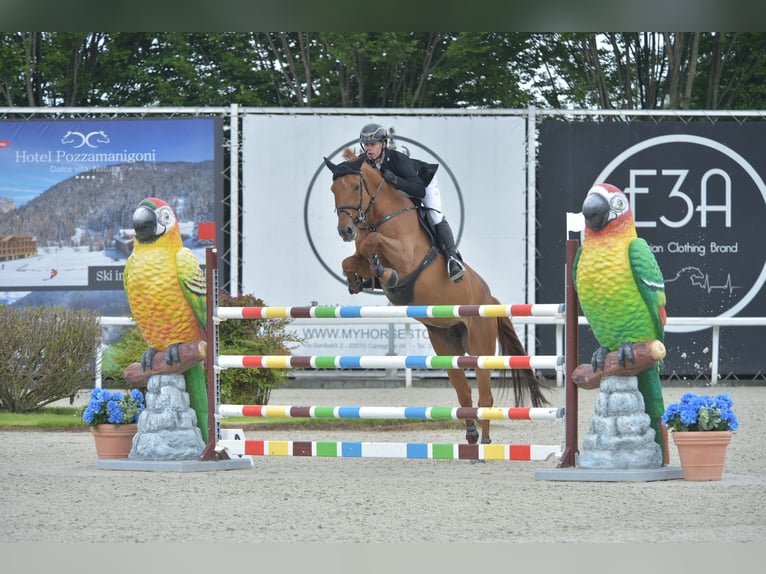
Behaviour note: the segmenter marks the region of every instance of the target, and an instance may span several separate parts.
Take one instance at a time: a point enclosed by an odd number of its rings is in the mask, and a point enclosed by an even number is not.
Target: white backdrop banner
[[[333,305],[386,305],[385,296],[372,294],[349,295],[341,270],[341,261],[354,252],[353,244],[344,243],[337,234],[330,172],[324,164],[323,157],[339,164],[345,146],[359,152],[358,135],[365,123],[378,122],[394,134],[395,148],[421,160],[440,164],[437,174],[445,214],[454,231],[462,257],[484,277],[501,304],[526,303],[526,121],[523,117],[451,115],[429,116],[399,115],[347,115],[318,112],[314,114],[245,114],[242,131],[242,291],[263,299],[267,306]],[[357,330],[347,328],[335,330],[309,329],[304,354],[340,354],[339,349],[357,350],[353,354],[364,354],[381,344],[380,338],[367,338]],[[422,335],[410,333],[401,338],[416,342],[422,340]],[[347,333],[348,342],[337,333]]]

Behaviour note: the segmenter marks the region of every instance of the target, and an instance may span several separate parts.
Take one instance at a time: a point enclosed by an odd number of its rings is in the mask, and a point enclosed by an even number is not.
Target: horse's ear
[[[324,161],[326,166],[334,173],[337,167],[337,166],[330,161],[327,157],[324,157]]]
[[[343,158],[347,161],[356,161],[358,158],[357,154],[351,149],[347,147],[343,151]]]

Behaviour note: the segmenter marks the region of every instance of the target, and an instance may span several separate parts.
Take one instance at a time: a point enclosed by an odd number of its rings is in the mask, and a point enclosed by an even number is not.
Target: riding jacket
[[[425,187],[431,182],[439,164],[430,164],[411,158],[397,150],[386,149],[380,167],[380,171],[390,170],[397,176],[398,180],[396,187],[409,196],[419,199],[423,199],[425,195]],[[368,160],[373,166],[378,167],[372,160]]]

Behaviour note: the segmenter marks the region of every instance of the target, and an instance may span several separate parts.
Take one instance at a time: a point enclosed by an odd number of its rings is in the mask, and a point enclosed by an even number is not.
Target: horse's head
[[[73,143],[77,137],[83,138],[81,133],[68,130],[61,139],[61,143],[66,144]]]
[[[374,196],[369,186],[377,187],[382,180],[377,171],[364,163],[364,156],[337,164],[332,163],[329,159],[324,158],[325,164],[332,173],[333,181],[331,189],[334,195],[335,207],[338,218],[337,230],[342,239],[347,242],[354,241],[358,236],[360,228],[365,228],[369,226],[368,218]]]

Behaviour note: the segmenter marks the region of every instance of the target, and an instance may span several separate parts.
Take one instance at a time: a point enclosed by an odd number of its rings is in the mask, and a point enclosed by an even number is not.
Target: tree
[[[680,32],[668,33],[631,33],[537,35],[534,45],[546,72],[538,76],[535,86],[551,106],[593,107],[604,109],[756,109],[766,107],[766,89],[762,80],[766,71],[766,34]]]
[[[5,106],[81,106],[225,106],[233,103],[255,107],[476,108],[480,109],[525,107],[625,109],[760,109],[766,107],[766,33],[682,32],[534,33],[502,32],[221,32],[211,33],[161,32],[11,32],[0,34],[0,92]]]

